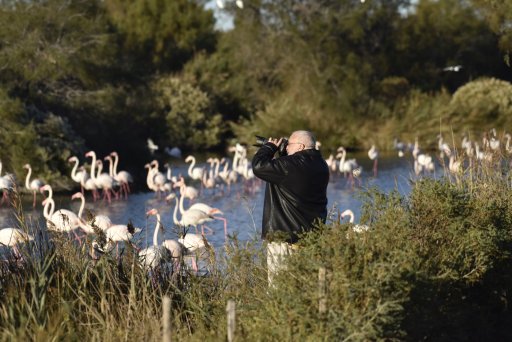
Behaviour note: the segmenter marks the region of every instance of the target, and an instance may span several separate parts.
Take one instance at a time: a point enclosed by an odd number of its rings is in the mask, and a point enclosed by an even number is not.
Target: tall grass
[[[264,341],[285,340],[323,341],[340,340],[352,341],[395,340],[503,340],[512,338],[509,328],[512,319],[508,304],[512,286],[511,252],[512,194],[508,165],[498,158],[489,164],[474,164],[458,175],[439,179],[420,179],[414,182],[411,193],[404,197],[397,192],[383,193],[375,189],[365,191],[362,221],[371,227],[367,232],[355,233],[349,224],[340,224],[336,218],[304,236],[296,253],[289,257],[286,271],[279,273],[270,288],[267,283],[265,252],[258,241],[242,242],[233,237],[221,251],[210,250],[205,272],[196,276],[183,264],[181,272],[155,271],[150,274],[139,265],[134,249],[126,248],[121,258],[107,254],[94,261],[89,255],[90,241],[80,247],[66,236],[49,236],[44,229],[31,225],[20,215],[20,226],[38,236],[35,243],[20,248],[23,259],[12,257],[2,263],[0,279],[0,340],[19,340],[156,341],[161,339],[162,297],[170,295],[173,338],[182,341],[216,341],[226,339],[226,301],[233,298],[237,305],[236,340]],[[319,314],[318,270],[321,266],[327,268],[326,287],[327,311]]]

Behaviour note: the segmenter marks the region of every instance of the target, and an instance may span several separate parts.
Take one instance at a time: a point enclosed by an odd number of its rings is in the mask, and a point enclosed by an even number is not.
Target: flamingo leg
[[[34,191],[33,194],[33,206],[35,209],[36,205],[36,191]]]
[[[374,161],[373,170],[375,179],[377,176],[377,169],[378,161],[377,157]]]
[[[224,222],[224,228],[225,242],[227,242],[228,235],[227,228],[227,219],[223,217],[218,217],[214,216],[214,218],[220,220]]]
[[[212,229],[209,227],[203,224],[201,227],[201,231],[203,236],[205,235],[205,230],[204,232],[205,228],[206,228],[208,232],[207,231],[206,235],[212,235],[214,233],[213,229]]]
[[[197,273],[196,274],[198,273],[197,256],[195,253],[192,259],[192,266],[193,270]]]

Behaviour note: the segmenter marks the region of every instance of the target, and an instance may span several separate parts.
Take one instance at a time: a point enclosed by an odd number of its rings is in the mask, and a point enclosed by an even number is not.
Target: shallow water
[[[386,192],[396,189],[403,194],[407,194],[410,190],[410,180],[414,178],[412,166],[412,157],[397,158],[395,154],[379,158],[379,172],[377,178],[373,178],[372,165],[366,154],[354,155],[349,154],[348,158],[356,158],[363,169],[361,180],[362,185],[353,189],[345,178],[341,175],[331,175],[328,191],[328,208],[335,213],[351,208],[355,214],[355,222],[359,221],[361,202],[356,193],[369,187],[376,187]],[[173,223],[173,217],[174,201],[168,203],[164,200],[158,200],[153,192],[139,192],[129,196],[128,200],[113,200],[110,204],[104,201],[93,202],[91,197],[87,194],[86,208],[97,214],[108,215],[114,224],[125,224],[130,221],[137,227],[142,228],[142,232],[137,236],[137,244],[142,247],[152,243],[152,238],[156,221],[155,217],[147,218],[145,213],[152,208],[158,209],[165,232],[159,238],[161,242],[165,238],[177,238],[178,233]],[[206,203],[223,211],[228,223],[228,234],[236,234],[239,240],[244,241],[252,239],[259,239],[263,206],[264,184],[262,181],[254,193],[244,191],[244,185],[240,182],[231,188],[229,193],[225,189],[224,194],[219,190],[204,190],[196,201]],[[46,223],[42,216],[41,195],[37,194],[38,202],[36,208],[32,210],[31,195],[27,193],[23,197],[24,216],[30,221],[44,227]],[[207,225],[214,230],[214,234],[208,236],[208,241],[215,247],[221,247],[224,242],[223,221],[214,221]],[[0,227],[17,227],[15,215],[12,208],[2,206],[0,210]],[[78,212],[80,200],[71,201],[71,193],[67,196],[59,195],[54,197],[57,209],[66,208]],[[187,165],[173,163],[173,174],[187,174]],[[145,183],[145,179],[140,179],[135,181]]]

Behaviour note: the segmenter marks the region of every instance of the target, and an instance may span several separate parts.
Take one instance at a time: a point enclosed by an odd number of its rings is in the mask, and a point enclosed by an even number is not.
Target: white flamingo
[[[26,164],[22,167],[28,170],[28,171],[25,182],[25,187],[29,190],[33,192],[33,207],[37,206],[36,205],[36,192],[40,191],[40,188],[45,185],[45,182],[39,179],[34,179],[30,182],[30,178],[32,171],[32,167],[28,164]]]
[[[83,211],[85,207],[85,198],[83,194],[79,192],[73,194],[71,198],[73,200],[78,198],[81,199],[81,203],[77,217],[84,223],[81,227],[86,233],[90,234],[94,233],[94,226],[99,228],[104,231],[110,228],[112,225],[111,219],[105,215],[96,215],[88,222],[82,218]],[[84,229],[84,224],[86,226]]]
[[[341,213],[341,219],[343,219],[347,216],[349,216],[349,222],[354,225],[353,226],[352,228],[354,232],[359,233],[370,230],[369,229],[369,226],[365,225],[358,224],[354,224],[354,213],[349,209],[348,209]]]
[[[81,192],[84,193],[84,187],[82,184],[82,180],[83,178],[85,182],[89,178],[90,178],[88,174],[85,170],[85,169],[81,168],[80,171],[77,171],[79,165],[79,161],[78,157],[74,156],[73,156],[68,159],[69,164],[70,163],[75,163],[73,167],[71,172],[71,176],[72,180],[80,184],[81,186]]]
[[[227,219],[223,217],[213,215],[223,215],[223,213],[220,209],[212,207],[204,203],[195,203],[190,206],[186,211],[184,205],[184,198],[182,195],[179,199],[179,206],[180,214],[183,215],[189,210],[198,210],[202,212],[213,219],[221,220],[224,224],[224,230],[225,240],[227,240],[227,234],[228,236],[227,227]],[[205,222],[211,221],[209,219],[205,219]],[[203,233],[204,235],[204,230]]]
[[[119,185],[117,181],[116,181],[113,176],[112,157],[108,156],[104,158],[109,162],[109,173],[102,172],[103,168],[103,163],[100,159],[96,161],[98,168],[97,173],[95,180],[96,184],[99,188],[103,189],[104,197],[105,199],[105,194],[110,204],[111,197],[111,193],[114,193],[116,199],[119,199],[119,194],[113,189]]]
[[[92,157],[91,170],[91,177],[96,185],[98,187],[103,189],[103,199],[107,198],[109,203],[111,202],[111,195],[110,191],[112,190],[114,183],[114,179],[109,175],[104,173],[97,176],[95,173],[95,169],[97,162],[96,154],[94,151],[90,151],[85,154],[86,157]],[[101,169],[97,172],[100,173]]]
[[[44,207],[43,211],[43,215],[47,221],[47,226],[48,230],[68,233],[72,232],[77,240],[81,242],[80,238],[77,234],[75,230],[80,228],[81,223],[77,215],[71,211],[66,209],[60,209],[55,212],[55,201],[51,198],[46,198],[42,203]]]
[[[98,189],[94,180],[94,179],[89,176],[85,170],[86,169],[82,166],[81,165],[82,174],[82,178],[80,182],[81,186],[86,190],[91,192],[93,196],[93,200],[95,201],[100,198],[97,189]]]
[[[124,192],[125,194],[125,198],[127,198],[128,194],[131,192],[130,185],[133,181],[133,179],[132,175],[128,172],[123,170],[121,171],[117,171],[118,164],[119,160],[119,156],[117,152],[113,151],[110,155],[114,158],[114,165],[113,169],[114,179],[121,184],[121,188]]]
[[[152,167],[152,177],[153,183],[157,193],[157,197],[160,198],[160,194],[165,191],[166,185],[165,185],[167,181],[166,177],[163,173],[159,171],[159,164],[157,160],[153,160],[150,164]]]
[[[372,159],[373,161],[373,167],[374,177],[377,177],[377,168],[379,153],[375,145],[372,145],[369,151],[368,150],[368,155],[371,161]]]
[[[183,177],[181,175],[178,180],[175,184],[174,187],[180,189],[180,193],[182,197],[189,198],[191,201],[198,197],[199,193],[197,189],[192,186],[187,186]]]
[[[174,209],[173,216],[173,220],[175,224],[180,226],[185,227],[193,226],[197,233],[197,226],[202,225],[206,222],[213,221],[214,217],[200,210],[196,209],[191,209],[184,211],[181,217],[181,220],[178,220],[177,216],[177,212],[179,205],[179,201],[176,196],[175,201],[176,205]],[[202,232],[204,236],[204,229]]]
[[[111,243],[115,243],[116,247],[116,256],[119,256],[119,242],[129,243],[136,249],[137,249],[132,243],[133,235],[141,232],[141,228],[136,228],[130,225],[116,224],[118,225],[113,225],[106,230],[105,231],[105,235],[107,242],[106,249],[110,252]]]
[[[4,228],[0,230],[0,245],[13,248],[14,255],[20,256],[20,254],[17,246],[22,243],[26,243],[34,240],[34,237],[20,229],[14,228]]]
[[[196,159],[194,156],[190,155],[185,159],[186,164],[190,162],[190,165],[188,169],[188,174],[191,179],[198,180],[202,180],[204,172],[204,168],[196,167],[194,167],[196,163]]]
[[[46,184],[40,188],[40,191],[43,195],[44,193],[44,191],[48,191],[48,195],[45,197],[49,198],[53,198],[53,190],[51,186],[52,185]]]
[[[0,203],[0,205],[4,205],[5,201],[9,201],[9,193],[13,191],[14,189],[15,183],[12,175],[11,174],[7,174],[3,176],[1,176],[0,177],[0,191],[2,191],[2,199]],[[0,175],[1,175],[2,167],[2,163],[0,160]]]
[[[337,150],[338,153],[336,157],[340,159],[339,164],[339,170],[341,174],[342,172],[346,178],[348,173],[349,182],[353,188],[355,184],[353,170],[360,169],[357,172],[359,175],[362,171],[362,169],[354,158],[346,160],[346,151],[344,147],[339,147]],[[360,178],[356,178],[359,180],[360,182]]]
[[[167,249],[165,247],[158,244],[158,234],[161,228],[160,214],[158,213],[157,209],[151,209],[145,214],[149,216],[152,215],[156,216],[156,225],[154,230],[153,239],[153,245],[143,249],[139,251],[138,256],[143,266],[147,269],[154,269],[161,265],[162,261],[163,262],[170,257]]]
[[[238,179],[238,174],[235,170],[231,169],[229,169],[229,161],[224,158],[222,158],[221,163],[225,163],[223,170],[219,173],[219,175],[223,181],[227,184],[228,188],[228,192],[230,192],[231,185],[232,183],[236,183]]]

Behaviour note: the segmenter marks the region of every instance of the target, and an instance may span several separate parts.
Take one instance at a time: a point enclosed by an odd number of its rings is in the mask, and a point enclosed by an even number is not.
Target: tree
[[[167,128],[168,144],[175,144],[192,149],[209,148],[217,146],[221,143],[220,138],[226,128],[222,121],[222,116],[211,111],[211,104],[208,95],[197,88],[175,77],[170,76],[157,79],[153,86],[154,92],[156,93],[157,109],[157,116],[164,115],[167,123]]]
[[[214,31],[214,19],[212,11],[205,10],[201,1],[191,0],[137,0],[133,1],[119,0],[109,0],[105,2],[108,14],[115,28],[121,35],[123,52],[133,56],[138,63],[138,71],[146,73],[151,70],[164,71],[177,71],[193,56],[195,52],[203,50],[210,51],[214,49],[216,41],[216,35]]]

